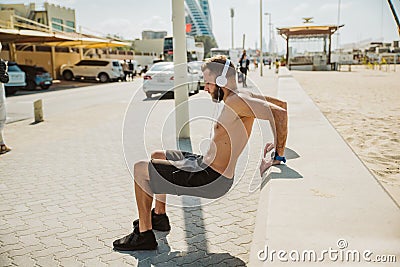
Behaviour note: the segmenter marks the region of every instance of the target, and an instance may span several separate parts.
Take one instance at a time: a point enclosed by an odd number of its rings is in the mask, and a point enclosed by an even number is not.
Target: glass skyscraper
[[[212,31],[212,26],[211,17],[208,0],[185,0],[186,19],[186,23],[191,24],[191,30],[188,35],[197,36],[209,36],[214,38]]]

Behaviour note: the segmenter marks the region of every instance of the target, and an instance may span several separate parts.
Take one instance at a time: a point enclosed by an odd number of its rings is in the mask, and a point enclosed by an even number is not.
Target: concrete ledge
[[[397,262],[400,262],[400,210],[379,184],[374,177],[323,115],[286,68],[280,68],[278,97],[288,101],[289,119],[289,134],[286,154],[288,158],[287,165],[274,167],[264,181],[261,191],[256,223],[250,256],[249,266],[271,266],[294,263],[288,255],[284,256],[289,262],[282,262],[275,253],[273,261],[269,256],[264,262],[258,259],[258,253],[268,247],[269,255],[272,250],[289,252],[296,250],[301,254],[306,250],[315,250],[318,259],[324,257],[323,264],[355,266],[364,266],[366,262],[362,257],[362,253],[367,250],[373,253],[368,257],[373,261],[377,255],[397,256]],[[339,250],[339,256],[355,250],[361,253],[360,263],[335,258],[331,260],[327,254],[322,255],[323,250]],[[295,262],[297,267],[316,263],[305,261]],[[338,240],[344,240],[339,245],[348,244],[342,250],[338,245]],[[395,266],[394,262],[386,265]]]

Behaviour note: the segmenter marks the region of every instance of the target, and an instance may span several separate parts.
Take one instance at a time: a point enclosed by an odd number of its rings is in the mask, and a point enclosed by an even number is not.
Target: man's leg
[[[140,161],[134,164],[134,173],[135,193],[136,201],[138,209],[139,217],[139,228],[140,232],[144,232],[148,230],[152,229],[151,216],[151,209],[153,198],[153,193],[151,189],[149,184],[148,161]]]
[[[3,136],[3,130],[5,125],[6,119],[6,109],[5,102],[4,89],[0,87],[0,154],[3,154],[8,152],[12,150],[11,149],[5,145],[5,142]],[[0,86],[4,87],[3,86],[1,83]]]
[[[139,161],[134,164],[134,186],[139,216],[138,225],[134,226],[133,232],[125,236],[114,241],[113,246],[115,250],[127,251],[144,250],[153,250],[157,249],[158,244],[152,228],[151,209],[153,198],[153,193],[149,184],[149,173],[148,171],[149,161]]]
[[[155,205],[155,210],[154,210],[156,214],[165,214],[166,212],[166,194],[156,194],[155,196],[156,200]],[[166,160],[166,156],[165,151],[159,150],[152,152],[151,157],[153,159],[161,159]]]

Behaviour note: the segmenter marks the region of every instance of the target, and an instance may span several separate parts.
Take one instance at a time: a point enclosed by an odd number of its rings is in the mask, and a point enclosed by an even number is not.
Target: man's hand
[[[260,169],[260,176],[261,176],[273,165],[273,161],[275,161],[271,158],[267,159],[266,158],[262,158],[261,161],[259,171]]]
[[[279,160],[274,160],[273,155],[268,155],[270,156],[266,157],[268,153],[272,151],[274,148],[274,144],[272,143],[267,143],[264,149],[264,156],[261,160],[260,167],[260,175],[262,176],[271,166],[276,165],[278,165],[282,162]]]
[[[274,144],[272,143],[267,143],[264,149],[264,155],[262,159],[261,158],[260,169],[259,167],[261,177],[272,165],[276,164],[271,156],[270,156],[266,158],[267,153],[273,150],[274,148]]]
[[[264,159],[266,155],[266,154],[271,151],[274,147],[274,144],[272,143],[267,143],[264,149]]]

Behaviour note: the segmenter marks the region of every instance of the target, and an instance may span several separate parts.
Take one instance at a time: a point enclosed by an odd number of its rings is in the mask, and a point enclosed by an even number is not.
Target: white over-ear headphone
[[[226,75],[230,65],[230,60],[228,59],[227,58],[221,75],[216,78],[216,85],[220,87],[222,87],[226,86],[227,82],[227,80]]]

